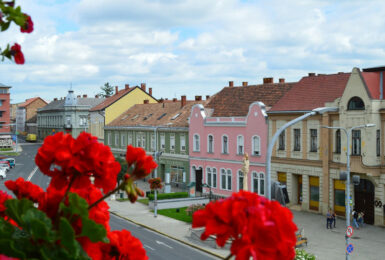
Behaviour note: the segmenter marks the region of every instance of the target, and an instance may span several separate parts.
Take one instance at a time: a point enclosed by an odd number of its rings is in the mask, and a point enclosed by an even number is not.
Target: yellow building
[[[131,107],[136,104],[151,103],[157,103],[157,101],[152,95],[152,88],[149,88],[149,92],[146,92],[146,84],[142,82],[141,87],[136,86],[130,88],[128,84],[126,84],[124,89],[120,90],[116,86],[114,95],[106,99],[105,101],[94,107],[90,111],[90,117],[89,128],[92,135],[97,136],[100,141],[104,141],[104,126],[111,122]]]

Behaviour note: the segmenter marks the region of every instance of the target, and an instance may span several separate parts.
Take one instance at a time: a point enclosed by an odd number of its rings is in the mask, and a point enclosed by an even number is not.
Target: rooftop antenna
[[[72,82],[70,82],[70,90],[72,90]]]

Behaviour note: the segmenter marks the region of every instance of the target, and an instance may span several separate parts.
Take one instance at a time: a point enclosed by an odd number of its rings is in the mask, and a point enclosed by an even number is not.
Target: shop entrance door
[[[360,179],[360,184],[358,185],[354,185],[354,190],[355,202],[354,206],[355,208],[358,212],[362,211],[364,214],[364,222],[368,224],[374,224],[374,187],[373,183],[369,180],[365,179]]]

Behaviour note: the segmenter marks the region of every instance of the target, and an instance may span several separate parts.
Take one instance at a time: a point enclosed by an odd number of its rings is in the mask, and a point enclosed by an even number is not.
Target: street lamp
[[[346,187],[346,200],[345,204],[346,210],[346,227],[350,226],[350,174],[350,142],[352,131],[359,128],[373,127],[376,125],[374,124],[363,124],[365,125],[360,125],[352,127],[347,129],[343,127],[341,127],[322,126],[323,128],[334,129],[339,129],[344,131],[346,135],[347,139],[347,168]],[[346,247],[349,245],[350,241],[350,236],[349,238],[346,234],[345,237],[346,243]],[[350,259],[349,254],[346,249],[346,260]]]
[[[318,107],[320,108],[316,108],[309,112],[301,116],[290,121],[284,125],[280,128],[278,130],[273,137],[269,143],[266,156],[266,186],[267,196],[270,201],[271,199],[271,175],[270,171],[271,167],[271,160],[272,150],[276,141],[281,133],[287,128],[296,123],[303,120],[308,117],[311,116],[318,114],[322,114],[328,112],[333,112],[338,110],[338,108],[336,107]]]

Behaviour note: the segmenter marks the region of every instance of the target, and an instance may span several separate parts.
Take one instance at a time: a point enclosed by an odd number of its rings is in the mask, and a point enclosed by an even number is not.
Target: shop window
[[[287,181],[287,177],[286,173],[282,172],[278,172],[277,174],[278,176],[278,180],[282,185],[286,185]]]
[[[338,180],[334,180],[334,211],[335,211],[337,215],[345,216],[345,183],[342,181]]]

